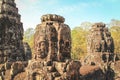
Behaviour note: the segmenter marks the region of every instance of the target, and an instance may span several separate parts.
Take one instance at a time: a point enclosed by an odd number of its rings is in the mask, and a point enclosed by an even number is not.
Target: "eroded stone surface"
[[[83,62],[82,62],[84,66],[99,66],[103,73],[104,79],[100,79],[103,80],[117,80],[115,79],[119,78],[119,73],[118,75],[119,71],[118,64],[119,60],[118,55],[117,56],[114,52],[114,42],[110,32],[109,31],[109,30],[105,25],[104,23],[95,23],[90,30],[90,34],[89,32],[87,43],[88,55],[84,60]],[[92,75],[92,76],[96,76],[94,75],[96,74]]]
[[[65,22],[60,20],[64,20],[64,18],[58,15],[48,14],[47,15],[43,15],[41,19],[42,23],[37,26],[36,29],[34,41],[36,58],[46,58],[47,56],[47,60],[50,61],[58,60],[60,61],[64,60],[63,61],[68,58],[71,58],[71,54],[70,56],[71,50],[71,31],[68,25],[67,25],[62,22]]]
[[[27,47],[23,46],[23,35],[24,31],[23,29],[23,25],[21,21],[21,16],[18,12],[18,8],[16,7],[15,0],[0,0],[0,76],[1,80],[13,80],[15,75],[17,75],[19,73],[23,72],[25,67],[26,67],[27,63],[27,61],[31,58],[27,59],[28,55],[25,55],[29,53],[28,52],[27,50],[26,52],[26,48]],[[32,52],[29,52],[30,55],[31,53]],[[28,50],[30,51],[30,49]]]
[[[111,35],[111,34],[108,29],[105,25],[104,23],[95,23],[90,30],[90,32],[88,36],[87,43],[88,54],[88,58],[85,60],[89,59],[88,62],[93,62],[98,65],[103,64],[101,63],[106,63],[106,62],[108,63],[110,61],[114,61],[114,44],[113,39]]]
[[[18,8],[16,8],[16,3],[15,5],[14,0],[0,0],[0,6],[1,8],[0,17],[1,15],[0,20],[0,35],[1,33],[0,38],[0,50],[2,58],[0,59],[4,58],[3,61],[4,62],[10,61],[14,61],[18,59],[20,60],[24,60],[23,56],[21,55],[25,54],[21,51],[23,51],[23,41],[22,43],[23,35],[23,26],[21,21],[20,20],[20,14],[18,14]]]
[[[37,25],[36,30],[34,37],[34,44],[35,48],[34,48],[36,52],[35,51],[34,55],[35,53],[34,58],[33,58],[28,66],[28,68],[27,72],[28,76],[27,79],[30,80],[64,80],[79,80],[79,69],[81,65],[79,61],[75,61],[71,59],[71,31],[68,25],[64,24],[64,20],[66,20],[61,16],[53,14],[46,14],[48,15],[43,15],[41,19],[42,24]]]

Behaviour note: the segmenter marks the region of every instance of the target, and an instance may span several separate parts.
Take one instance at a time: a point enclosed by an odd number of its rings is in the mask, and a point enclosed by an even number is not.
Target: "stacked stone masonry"
[[[28,63],[26,62],[31,58],[30,54],[31,56],[30,47],[28,46],[24,46],[27,45],[29,44],[23,43],[22,39],[23,41],[23,33],[24,33],[22,21],[21,23],[20,19],[21,21],[21,16],[18,12],[18,8],[17,8],[14,0],[0,0],[0,80],[13,80],[14,76],[21,72],[23,72],[25,67],[26,67]],[[29,58],[26,57],[30,56],[29,57]],[[27,51],[27,56],[26,54]],[[28,52],[29,50],[29,54]]]
[[[98,64],[102,62],[102,61],[104,62],[115,61],[114,56],[114,42],[112,36],[111,38],[111,34],[110,32],[104,23],[95,23],[90,30],[90,32],[87,39],[87,43],[88,55],[89,55],[91,59],[87,61],[91,61],[93,57],[93,59],[94,63],[96,59],[96,63],[98,63]]]
[[[36,31],[34,37],[34,46],[35,51],[33,59],[31,60],[29,66],[28,64],[28,68],[27,72],[28,76],[26,79],[31,80],[79,80],[79,69],[81,65],[79,61],[75,61],[71,59],[71,31],[68,25],[64,24],[65,19],[61,16],[53,14],[46,14],[48,15],[43,15],[41,19],[41,24],[38,24],[36,28]]]

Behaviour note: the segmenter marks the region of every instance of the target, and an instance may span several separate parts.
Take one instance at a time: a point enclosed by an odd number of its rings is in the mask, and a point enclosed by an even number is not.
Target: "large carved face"
[[[112,42],[112,38],[110,37],[108,37],[107,40],[107,46],[110,47]]]
[[[96,40],[94,44],[95,46],[95,52],[100,52],[101,48],[99,40]]]
[[[44,51],[45,49],[45,42],[41,42],[40,45],[41,51]]]
[[[38,58],[45,58],[46,56],[46,45],[45,41],[40,41],[42,42],[38,43],[37,50],[37,54]]]

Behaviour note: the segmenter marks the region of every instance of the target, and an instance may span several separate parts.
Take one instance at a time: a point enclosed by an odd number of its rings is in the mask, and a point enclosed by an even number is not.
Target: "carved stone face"
[[[112,42],[111,37],[108,37],[107,40],[107,46],[110,47]]]
[[[37,53],[38,58],[45,58],[47,56],[46,53],[46,45],[45,41],[43,41],[39,43],[38,42]]]
[[[41,42],[40,45],[41,51],[44,51],[45,49],[45,42]]]
[[[95,42],[95,52],[100,52],[100,43],[99,42]]]

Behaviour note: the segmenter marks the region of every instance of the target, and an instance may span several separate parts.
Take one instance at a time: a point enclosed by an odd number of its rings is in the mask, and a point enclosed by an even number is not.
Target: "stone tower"
[[[50,61],[65,61],[63,60],[71,58],[70,54],[71,52],[71,31],[68,25],[64,24],[64,20],[66,20],[61,16],[49,14],[47,15],[43,15],[41,19],[41,21],[42,23],[38,25],[37,26],[35,35],[34,40],[34,42],[35,52],[36,50],[35,55],[36,57],[43,58],[47,57],[47,60]]]
[[[23,25],[21,21],[21,16],[18,12],[18,8],[16,7],[15,0],[0,0],[0,80],[20,80],[18,79],[14,79],[15,76],[24,71],[24,70],[27,65],[27,62],[30,58],[31,60],[31,54],[29,45],[27,43],[23,43],[23,34],[24,30],[23,29]]]
[[[75,61],[71,59],[71,31],[68,25],[64,24],[65,19],[61,16],[53,14],[46,14],[48,15],[43,15],[41,18],[41,24],[38,24],[36,28],[36,31],[34,37],[34,55],[33,59],[29,62],[27,70],[27,75],[26,79],[29,80],[79,80],[79,70],[80,66],[81,66],[79,61]]]
[[[23,51],[23,42],[22,44],[23,36],[23,25],[21,21],[19,20],[21,20],[21,16],[18,12],[18,7],[17,9],[16,5],[14,1],[16,0],[0,0],[0,63],[3,63],[7,61],[11,61],[22,60],[25,58],[23,57],[22,57],[24,52]]]
[[[113,59],[114,55],[114,42],[112,36],[111,38],[111,34],[108,29],[104,23],[95,23],[90,30],[90,32],[88,36],[87,43],[88,55],[89,55],[94,59],[93,62],[96,62],[100,64],[100,61],[106,62],[113,61],[114,57]]]

